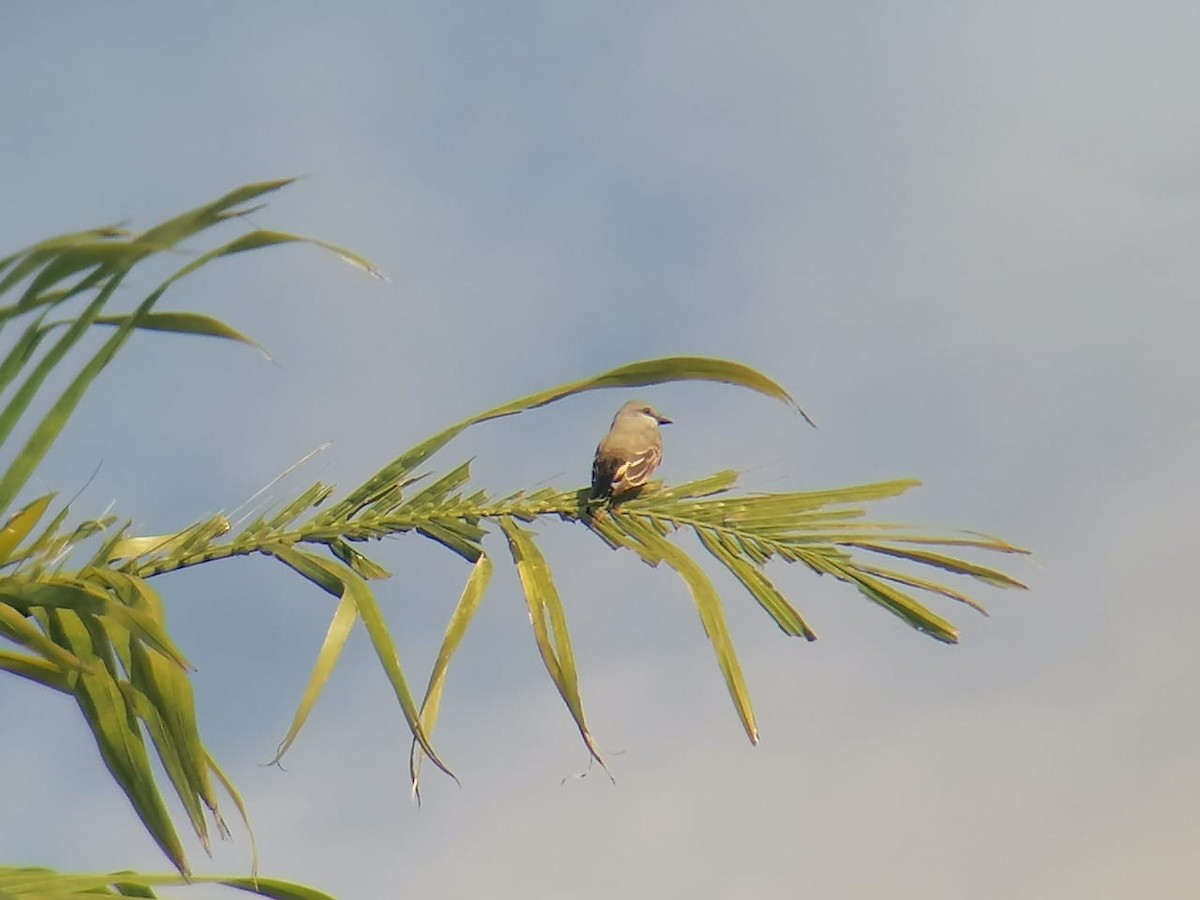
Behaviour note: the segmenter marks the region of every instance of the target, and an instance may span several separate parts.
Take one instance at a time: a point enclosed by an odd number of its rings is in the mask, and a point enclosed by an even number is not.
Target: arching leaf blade
[[[174,273],[158,286],[159,294],[175,282],[193,273],[205,265],[220,258],[269,247],[295,243],[307,244],[327,250],[352,265],[378,278],[384,277],[370,261],[348,249],[328,242],[293,234],[265,229],[255,229],[200,255]]]
[[[151,312],[146,314],[138,321],[132,323],[134,327],[143,330],[197,336],[210,337],[242,343],[257,350],[265,357],[270,359],[269,353],[260,344],[227,324],[213,317],[198,313],[183,311],[174,312]],[[131,323],[131,316],[98,316],[94,322],[99,325],[123,327]]]
[[[681,356],[652,359],[621,366],[603,373],[530,394],[479,413],[451,426],[423,441],[397,457],[333,508],[329,514],[329,518],[342,517],[355,511],[386,487],[410,472],[469,427],[490,420],[513,415],[549,404],[573,395],[600,389],[644,386],[681,381],[696,380],[729,384],[748,388],[784,403],[811,422],[783,387],[757,370],[743,364],[714,358]]]

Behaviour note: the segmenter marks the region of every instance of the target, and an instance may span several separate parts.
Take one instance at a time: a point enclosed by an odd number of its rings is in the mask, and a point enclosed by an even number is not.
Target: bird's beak
[[[662,414],[657,414],[655,417],[658,423],[662,425],[672,424],[672,420],[661,415]]]

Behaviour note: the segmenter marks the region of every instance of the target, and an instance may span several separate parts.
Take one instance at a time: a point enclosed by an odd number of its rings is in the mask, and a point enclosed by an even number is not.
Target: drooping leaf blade
[[[759,737],[748,691],[725,620],[720,597],[704,572],[688,555],[657,532],[631,516],[614,516],[627,534],[663,560],[682,577],[689,589],[706,634],[711,642],[729,693],[751,743],[757,743]]]
[[[607,770],[586,723],[578,683],[578,678],[563,606],[544,558],[529,532],[507,518],[500,518],[500,525],[509,543],[510,549],[526,599],[535,640],[547,671],[570,712],[592,758]]]
[[[481,555],[474,565],[450,619],[432,669],[420,710],[420,720],[426,735],[431,736],[436,725],[445,679],[449,665],[478,609],[491,578],[493,566],[489,556]],[[419,776],[422,754],[418,744],[414,738],[410,750],[410,776],[414,798],[420,801]]]
[[[802,636],[812,642],[817,636],[799,613],[786,599],[759,568],[729,550],[711,530],[696,528],[695,532],[707,550],[725,566],[758,602],[784,632],[791,636]]]
[[[348,568],[294,548],[281,545],[272,545],[270,553],[335,596],[349,596],[354,604],[385,672],[411,732],[431,762],[451,778],[456,778],[432,748],[421,726],[418,712],[406,682],[395,646],[379,608],[366,582]]]
[[[184,875],[189,873],[185,852],[158,789],[136,716],[129,706],[109,662],[111,651],[99,642],[104,640],[103,629],[88,627],[84,618],[69,609],[52,609],[48,614],[54,640],[67,646],[73,654],[92,663],[89,670],[74,676],[74,693],[78,706],[95,739],[103,761],[115,780],[125,793],[143,825],[173,865]]]
[[[287,732],[277,747],[275,755],[269,764],[274,765],[278,764],[294,742],[304,725],[325,685],[328,681],[357,619],[357,609],[353,596],[343,590],[297,708]]]

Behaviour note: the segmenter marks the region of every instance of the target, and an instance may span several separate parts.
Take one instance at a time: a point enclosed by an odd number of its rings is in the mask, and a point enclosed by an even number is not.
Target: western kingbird
[[[662,446],[659,424],[671,424],[670,420],[642,401],[635,400],[624,404],[613,419],[610,430],[597,446],[592,473],[591,499],[611,498],[643,485],[661,462]]]

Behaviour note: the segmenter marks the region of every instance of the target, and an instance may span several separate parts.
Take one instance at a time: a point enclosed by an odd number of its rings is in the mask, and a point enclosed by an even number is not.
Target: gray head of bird
[[[672,420],[661,414],[650,405],[641,400],[631,400],[621,407],[614,418],[614,422],[623,417],[638,417],[652,422],[658,425],[672,424]]]

